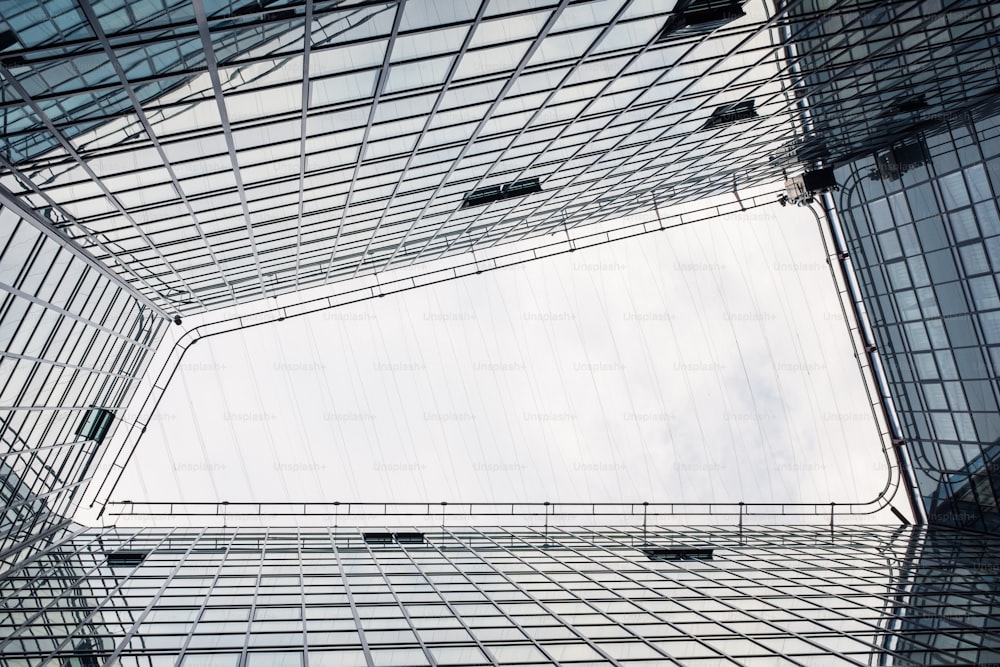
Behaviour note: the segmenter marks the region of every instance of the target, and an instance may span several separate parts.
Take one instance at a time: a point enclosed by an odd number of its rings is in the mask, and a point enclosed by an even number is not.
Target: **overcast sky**
[[[776,501],[863,502],[874,498],[886,481],[885,463],[814,219],[807,211],[777,206],[593,248],[202,341],[189,351],[112,499],[148,500],[311,501]]]

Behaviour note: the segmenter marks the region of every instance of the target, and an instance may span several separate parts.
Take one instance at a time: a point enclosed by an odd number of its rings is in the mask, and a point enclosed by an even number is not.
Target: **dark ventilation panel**
[[[705,34],[709,33],[729,22],[745,16],[742,6],[742,2],[730,0],[695,0],[684,9],[671,14],[657,38],[657,42],[661,42],[690,35]]]
[[[897,98],[882,115],[882,117],[907,113],[915,113],[926,109],[930,106],[926,100],[925,94],[921,94],[907,95]]]
[[[106,409],[93,406],[91,406],[85,414],[83,419],[77,428],[76,435],[88,440],[93,440],[99,444],[102,443],[114,419],[114,413]]]
[[[486,205],[495,202],[523,196],[541,191],[540,180],[536,177],[516,181],[502,186],[491,186],[477,189],[466,195],[462,208]]]
[[[282,9],[268,10],[269,5],[275,4],[274,0],[258,0],[238,8],[229,15],[232,16],[260,15],[264,21],[295,18],[296,14],[295,9]]]
[[[504,191],[507,198],[518,197],[539,192],[541,191],[539,178],[529,178],[516,181],[505,187]]]
[[[502,186],[489,186],[491,187],[479,188],[466,195],[462,208],[484,205],[504,199]]]
[[[802,174],[803,185],[809,194],[819,194],[833,191],[838,189],[833,171],[833,167],[826,167],[824,168],[809,170]]]
[[[14,32],[8,29],[0,31],[0,50],[3,50],[18,44],[18,40]]]
[[[801,206],[813,203],[815,196],[821,194],[840,190],[834,176],[833,167],[826,167],[818,169],[808,170],[802,174],[786,180],[785,185],[785,193],[778,199],[783,206],[790,203]]]
[[[280,10],[268,12],[263,17],[265,21],[289,20],[296,18],[297,15],[295,9],[286,9],[284,10]]]
[[[110,567],[133,568],[141,564],[145,559],[149,552],[137,551],[119,551],[106,554],[107,562]]]
[[[707,548],[687,548],[683,547],[669,548],[650,547],[652,548],[643,548],[642,551],[650,560],[659,562],[698,561],[703,561],[712,560],[713,556],[713,549]]]
[[[726,126],[735,123],[753,119],[759,117],[755,109],[753,100],[747,100],[733,104],[720,106],[713,111],[712,115],[706,122],[701,129],[703,130]]]
[[[403,545],[424,544],[424,534],[416,531],[409,532],[369,532],[363,533],[363,537],[366,544],[383,546],[390,545],[394,543]]]
[[[926,144],[921,137],[895,146],[878,154],[876,161],[878,174],[882,179],[893,180],[898,180],[906,173],[912,169],[924,165],[929,159],[929,154]]]
[[[90,638],[84,638],[77,643],[73,648],[69,657],[70,658],[60,663],[64,665],[73,665],[76,667],[100,667],[105,664],[106,659],[110,657],[108,653],[98,650],[92,642]]]

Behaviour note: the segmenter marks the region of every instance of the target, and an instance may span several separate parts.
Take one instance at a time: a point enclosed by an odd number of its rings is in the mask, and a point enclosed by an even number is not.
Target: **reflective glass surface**
[[[851,255],[868,308],[929,521],[992,531],[1000,531],[1000,412],[997,405],[1000,398],[1000,302],[996,280],[1000,270],[1000,217],[996,193],[1000,184],[1000,115],[989,108],[954,122],[941,131],[922,135],[928,160],[883,178],[874,157],[862,158],[837,171],[843,190],[837,195],[837,209],[848,233]]]
[[[986,664],[1000,660],[996,629],[1000,596],[996,540],[948,531],[866,526],[830,530],[794,527],[738,532],[731,528],[654,529],[644,534],[634,529],[448,529],[426,529],[423,544],[370,544],[355,530],[84,530],[54,541],[41,557],[0,579],[6,609],[1,618],[0,662],[4,667],[70,659],[71,664],[170,665],[332,665],[357,667],[395,665],[871,665]],[[639,547],[650,544],[713,549],[711,560],[664,561],[648,559]],[[139,565],[108,557],[116,553],[142,554]]]

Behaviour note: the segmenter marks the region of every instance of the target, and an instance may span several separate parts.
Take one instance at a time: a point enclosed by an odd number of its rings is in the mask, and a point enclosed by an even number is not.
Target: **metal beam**
[[[4,207],[16,212],[19,216],[79,259],[130,294],[135,299],[155,312],[168,321],[174,317],[159,306],[112,270],[66,236],[50,222],[46,220],[31,207],[24,204],[11,192],[4,186],[0,184],[0,203]]]

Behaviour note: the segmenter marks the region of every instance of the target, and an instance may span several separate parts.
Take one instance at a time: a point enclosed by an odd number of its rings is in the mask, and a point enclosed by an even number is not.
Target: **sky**
[[[775,205],[330,310],[202,340],[188,351],[112,499],[133,501],[592,502],[865,502],[876,497],[887,479],[885,461],[814,217],[804,210]]]

